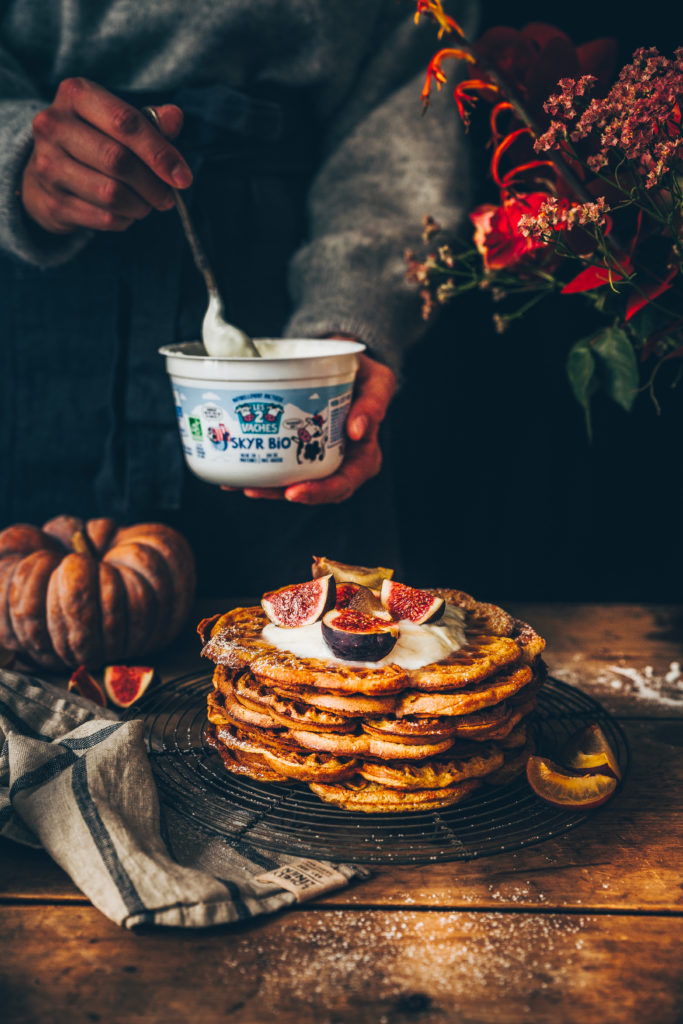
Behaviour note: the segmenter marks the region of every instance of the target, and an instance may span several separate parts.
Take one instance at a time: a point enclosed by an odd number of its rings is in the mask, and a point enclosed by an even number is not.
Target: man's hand
[[[377,474],[381,466],[382,456],[377,437],[379,426],[383,419],[396,388],[396,378],[390,369],[365,355],[360,355],[355,396],[349,411],[346,429],[348,439],[344,461],[337,472],[326,478],[294,484],[286,488],[248,488],[243,491],[246,496],[254,498],[281,499],[306,504],[336,503],[348,499],[364,482]]]
[[[52,104],[37,114],[33,121],[34,147],[22,178],[21,198],[27,214],[46,231],[56,234],[67,234],[79,228],[121,232],[153,210],[168,210],[174,205],[170,187],[185,188],[193,181],[191,171],[180,154],[164,137],[174,138],[182,126],[182,113],[177,106],[167,105],[155,108],[160,119],[160,131],[153,127],[141,113],[100,86],[83,78],[70,78],[61,82]]]

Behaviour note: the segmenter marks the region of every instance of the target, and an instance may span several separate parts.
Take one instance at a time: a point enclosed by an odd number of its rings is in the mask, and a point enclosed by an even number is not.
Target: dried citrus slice
[[[598,723],[594,723],[569,740],[562,752],[562,762],[566,767],[575,771],[587,774],[602,774],[614,776],[617,780],[621,780],[621,773],[616,756]]]
[[[533,756],[528,759],[526,769],[527,777],[531,787],[540,798],[553,805],[566,808],[589,809],[601,805],[614,793],[618,782],[614,776],[603,774],[590,775],[573,773],[562,768],[546,757]]]
[[[80,666],[74,672],[70,678],[68,684],[68,691],[72,692],[75,691],[81,696],[88,699],[101,706],[106,706],[107,702],[105,694],[101,687],[84,666]]]
[[[104,674],[104,684],[107,695],[114,705],[123,708],[127,708],[140,698],[146,690],[154,677],[154,669],[149,667],[116,665],[118,666],[106,666]]]

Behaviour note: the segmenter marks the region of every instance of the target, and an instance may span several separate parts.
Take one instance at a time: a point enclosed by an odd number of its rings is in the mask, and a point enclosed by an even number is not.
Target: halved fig
[[[373,568],[336,562],[325,557],[313,556],[312,575],[315,580],[329,573],[333,575],[337,583],[355,583],[372,588],[379,588],[383,580],[392,578],[394,570],[382,567]]]
[[[396,623],[347,608],[348,609],[333,609],[325,614],[322,621],[322,635],[327,645],[336,656],[344,660],[376,662],[388,655],[395,645],[400,631]]]
[[[338,583],[336,587],[336,597],[335,606],[338,608],[348,608],[353,597],[360,589],[360,585],[353,583]]]
[[[112,703],[121,708],[128,708],[142,696],[152,681],[155,674],[154,669],[150,667],[116,665],[106,667],[104,673],[104,685],[106,693]]]
[[[263,609],[272,623],[284,628],[296,628],[312,624],[322,618],[326,611],[334,608],[336,595],[336,583],[331,573],[320,578],[289,586],[264,594],[261,603]]]
[[[616,756],[598,723],[594,723],[569,739],[562,752],[562,762],[568,768],[583,774],[598,774],[611,775],[620,781],[621,773]]]
[[[68,684],[68,692],[76,692],[81,696],[88,699],[101,706],[105,707],[107,703],[105,693],[97,682],[84,666],[80,666],[74,672],[70,678]]]
[[[590,809],[600,806],[613,794],[617,786],[617,779],[610,775],[600,774],[590,775],[573,773],[562,768],[546,757],[533,756],[528,759],[526,769],[527,778],[532,789],[541,798],[552,805],[565,808]]]
[[[352,595],[348,603],[348,607],[356,611],[371,615],[376,615],[384,619],[391,619],[390,615],[383,606],[380,600],[379,591],[363,586],[357,586],[355,593]]]
[[[435,622],[444,615],[445,605],[444,599],[415,588],[390,580],[384,580],[381,586],[380,595],[381,603],[396,620],[408,620],[416,624],[423,624]]]

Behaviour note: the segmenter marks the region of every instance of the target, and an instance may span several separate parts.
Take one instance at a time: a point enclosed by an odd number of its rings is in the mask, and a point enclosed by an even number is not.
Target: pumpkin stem
[[[84,529],[78,529],[73,535],[71,539],[72,548],[75,553],[95,559],[97,558],[97,552],[91,540]]]

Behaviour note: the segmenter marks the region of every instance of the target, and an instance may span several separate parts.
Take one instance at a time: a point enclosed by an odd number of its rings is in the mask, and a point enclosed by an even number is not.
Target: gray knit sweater
[[[396,367],[401,353],[421,332],[417,295],[405,281],[404,249],[418,245],[422,218],[428,212],[445,224],[456,225],[465,210],[468,182],[450,88],[438,97],[426,117],[421,117],[420,84],[427,60],[438,44],[433,24],[413,25],[413,0],[29,0],[6,0],[0,7],[0,250],[43,268],[67,261],[90,241],[88,231],[59,238],[30,229],[15,191],[32,144],[31,123],[35,113],[50,102],[61,79],[80,74],[111,90],[163,90],[216,81],[247,91],[250,86],[265,84],[312,90],[321,131],[325,133],[324,159],[309,194],[310,239],[291,261],[290,283],[295,312],[285,330],[289,336],[319,336],[340,331],[358,336]],[[448,6],[461,20],[464,16],[453,2]]]

